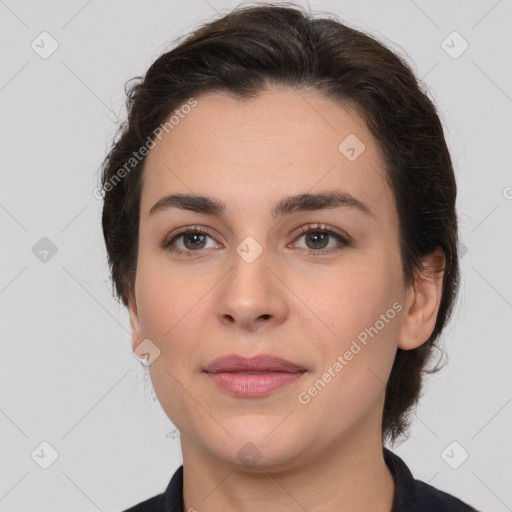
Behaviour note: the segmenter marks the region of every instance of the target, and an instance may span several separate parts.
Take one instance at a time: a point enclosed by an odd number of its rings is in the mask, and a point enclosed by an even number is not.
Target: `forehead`
[[[163,195],[174,193],[204,195],[222,200],[227,205],[227,215],[236,215],[244,210],[260,213],[286,195],[341,190],[371,205],[373,211],[391,221],[394,214],[393,199],[386,181],[379,148],[367,127],[364,119],[348,106],[316,94],[287,89],[277,89],[264,92],[250,100],[240,100],[220,91],[195,97],[198,104],[179,117],[175,117],[173,127],[163,134],[146,156],[141,202],[141,219],[148,216],[151,208]]]

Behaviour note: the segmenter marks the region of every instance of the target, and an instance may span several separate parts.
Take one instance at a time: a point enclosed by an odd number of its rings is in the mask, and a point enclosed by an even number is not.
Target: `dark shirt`
[[[453,496],[437,489],[430,485],[415,479],[407,466],[401,458],[386,448],[383,448],[385,461],[392,474],[395,484],[395,493],[391,512],[479,512],[474,508]],[[183,464],[175,471],[165,492],[138,504],[123,512],[185,512],[183,498]]]

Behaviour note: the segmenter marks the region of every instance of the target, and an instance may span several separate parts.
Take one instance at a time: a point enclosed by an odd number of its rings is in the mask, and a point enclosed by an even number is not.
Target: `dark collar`
[[[414,489],[415,485],[415,481],[411,472],[403,460],[384,446],[383,449],[384,459],[393,477],[395,485],[393,504],[391,512],[399,512],[403,510],[409,510],[412,512],[416,510],[415,501],[415,494]]]
[[[383,447],[384,459],[393,477],[395,484],[394,500],[391,512],[437,512],[441,511],[460,512],[478,512],[460,500],[425,483],[414,479],[413,475],[403,460],[388,449]],[[183,491],[183,464],[175,472],[164,494],[164,500],[163,507],[156,509],[150,508],[146,509],[164,512],[184,512]]]
[[[424,482],[414,479],[413,475],[403,460],[384,446],[383,451],[385,461],[393,476],[395,483],[395,489],[393,505],[391,512],[479,512],[466,503],[454,496],[440,490]]]
[[[184,512],[185,510],[183,498],[183,464],[174,473],[164,494],[164,505],[161,512]]]

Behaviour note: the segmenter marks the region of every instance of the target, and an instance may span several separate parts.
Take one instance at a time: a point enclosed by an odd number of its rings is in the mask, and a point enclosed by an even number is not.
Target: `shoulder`
[[[456,497],[419,480],[415,480],[415,490],[418,502],[421,503],[423,508],[419,508],[418,510],[425,510],[457,512],[478,512],[476,509]]]
[[[454,496],[438,489],[424,482],[415,479],[404,461],[398,456],[386,448],[384,448],[384,458],[393,476],[395,483],[395,494],[392,512],[478,512],[476,509]]]
[[[122,512],[164,512],[164,499],[165,495],[163,493],[158,495],[137,504]]]
[[[183,500],[183,464],[174,473],[164,493],[159,494],[137,504],[122,512],[183,512],[184,507]]]

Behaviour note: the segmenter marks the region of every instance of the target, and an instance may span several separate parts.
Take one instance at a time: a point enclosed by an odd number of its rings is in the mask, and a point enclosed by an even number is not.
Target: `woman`
[[[103,228],[115,293],[129,310],[133,349],[148,368],[155,391],[166,414],[179,431],[184,464],[175,472],[165,492],[131,508],[130,511],[376,511],[475,511],[461,500],[414,479],[404,462],[383,445],[405,435],[421,388],[422,372],[451,313],[458,288],[456,186],[450,157],[436,110],[405,62],[373,38],[332,19],[316,18],[293,6],[259,5],[240,8],[203,26],[156,61],[128,93],[128,119],[104,163],[102,181],[104,195]]]

